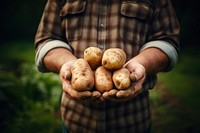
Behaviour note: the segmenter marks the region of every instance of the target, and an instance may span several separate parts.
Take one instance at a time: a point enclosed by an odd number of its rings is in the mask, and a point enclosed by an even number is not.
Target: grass
[[[7,121],[11,131],[7,132],[19,132],[26,131],[31,133],[30,129],[37,129],[31,132],[36,132],[47,133],[60,132],[60,120],[59,109],[58,95],[60,92],[55,91],[60,87],[58,81],[53,79],[51,74],[40,74],[34,67],[34,56],[35,54],[33,44],[32,42],[11,42],[0,46],[1,47],[0,60],[0,76],[2,73],[1,79],[9,79],[14,77],[14,81],[22,82],[27,86],[20,93],[24,94],[23,97],[27,97],[26,102],[30,102],[25,106],[25,110],[18,110],[19,112],[12,117],[16,118]],[[200,100],[199,96],[200,92],[200,75],[199,77],[200,69],[200,64],[199,60],[200,54],[197,47],[193,45],[192,49],[187,47],[181,50],[180,57],[178,64],[171,72],[165,73],[161,73],[158,75],[159,81],[156,87],[150,91],[152,106],[153,129],[152,133],[199,133],[200,131],[199,125],[200,121]],[[37,98],[41,98],[41,96],[47,101],[40,102]],[[18,94],[21,99],[19,92],[15,91],[14,95]],[[24,93],[29,89],[30,89],[28,93]],[[0,97],[0,102],[4,98]],[[15,90],[20,88],[14,87]],[[0,83],[5,86],[5,83]],[[51,90],[52,93],[47,93]],[[7,83],[10,83],[10,79]],[[36,95],[30,95],[35,93]],[[39,95],[41,92],[43,95]],[[36,98],[36,101],[32,100]],[[25,65],[26,67],[21,67]],[[20,82],[20,87],[22,86]],[[14,123],[14,125],[10,124]]]

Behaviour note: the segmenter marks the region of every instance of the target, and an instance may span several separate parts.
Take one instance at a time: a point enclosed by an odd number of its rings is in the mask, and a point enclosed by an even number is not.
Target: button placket
[[[106,33],[106,23],[107,19],[106,21],[107,13],[107,0],[100,0],[99,8],[98,13],[99,11],[98,28],[98,47],[102,50],[104,51],[105,50],[106,38],[107,34]],[[105,105],[103,104],[101,108],[99,109],[101,109],[98,113],[99,120],[97,124],[98,128],[98,132],[103,132],[101,133],[105,132],[106,126],[104,120],[105,122]]]
[[[101,2],[100,0],[99,9],[99,15],[98,28],[99,26],[98,31],[98,47],[103,50],[104,50],[106,42],[106,35],[107,37],[106,32],[106,23],[107,19],[106,21],[107,13],[107,1],[102,0]]]

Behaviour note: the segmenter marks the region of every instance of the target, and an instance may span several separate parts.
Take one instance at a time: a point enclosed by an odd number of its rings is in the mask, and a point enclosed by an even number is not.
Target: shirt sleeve
[[[55,48],[65,48],[69,50],[70,51],[72,51],[68,44],[62,41],[58,40],[53,40],[51,41],[45,43],[45,44],[38,48],[37,52],[36,53],[35,62],[37,67],[40,72],[48,72],[48,71],[45,66],[43,62],[45,55],[51,50]]]
[[[152,47],[154,47],[159,49],[168,56],[169,60],[168,68],[165,70],[167,71],[171,70],[176,64],[178,59],[179,45],[179,40],[180,28],[177,16],[176,17],[176,13],[170,0],[157,0],[154,6],[154,10],[152,19],[150,23],[149,35],[148,35],[147,39],[147,43],[143,45],[140,51],[142,51],[145,49]]]
[[[172,47],[174,47],[178,53],[179,51],[179,43],[180,27],[178,19],[176,15],[176,13],[170,0],[157,0],[155,4],[153,16],[151,21],[150,26],[149,34],[147,38],[148,42],[160,40],[162,40],[163,41],[159,43],[157,41],[155,45],[159,48],[164,48],[166,53],[166,50],[167,48],[172,49]],[[159,45],[165,45],[163,46],[157,46]],[[147,44],[150,45],[148,44],[152,45],[152,43]],[[165,42],[167,43],[163,43],[163,42]],[[170,49],[169,51],[171,51]],[[173,49],[172,51],[174,51]]]
[[[177,63],[178,59],[178,53],[176,49],[175,49],[173,45],[168,42],[159,40],[155,41],[152,41],[147,43],[141,48],[140,52],[148,48],[155,47],[153,48],[157,48],[159,49],[168,56],[169,62],[168,66],[166,70],[167,71],[171,70]]]
[[[52,49],[60,47],[65,48],[71,51],[72,51],[72,49],[68,43],[65,36],[65,32],[62,27],[62,19],[60,15],[61,10],[62,8],[61,3],[57,0],[48,0],[45,7],[35,36],[35,40],[34,44],[36,53],[35,59],[35,63],[39,71],[43,72],[47,72],[48,71],[45,67],[43,61],[44,58],[47,53]]]

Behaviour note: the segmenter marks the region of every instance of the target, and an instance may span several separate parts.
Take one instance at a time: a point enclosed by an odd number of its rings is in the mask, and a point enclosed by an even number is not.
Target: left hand
[[[121,90],[113,89],[107,92],[104,92],[102,95],[105,99],[117,102],[130,100],[131,99],[135,97],[140,93],[142,92],[142,86],[145,80],[146,76],[146,72],[145,67],[141,64],[137,62],[131,60],[125,64],[124,67],[126,67],[130,72],[131,73],[130,76],[132,82],[129,88],[125,89],[126,90]]]

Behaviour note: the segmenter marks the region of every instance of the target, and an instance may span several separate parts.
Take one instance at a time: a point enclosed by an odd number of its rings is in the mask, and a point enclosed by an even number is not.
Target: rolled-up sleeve
[[[38,48],[37,53],[36,51],[35,62],[37,67],[40,72],[48,72],[48,71],[45,66],[43,62],[45,55],[51,50],[55,48],[65,48],[69,50],[70,52],[71,50],[71,49],[68,44],[62,41],[58,40],[54,40],[50,41],[45,43],[45,44]]]
[[[142,47],[140,51],[142,51],[148,48],[152,48],[152,47],[160,49],[162,52],[166,54],[169,60],[169,63],[167,69],[166,67],[166,71],[168,71],[172,69],[177,63],[178,59],[178,53],[176,49],[175,49],[173,45],[168,42],[159,40],[155,41],[152,41],[147,43]]]
[[[158,0],[156,4],[154,13],[153,14],[153,19],[150,26],[151,27],[149,32],[148,39],[148,43],[149,41],[162,40],[168,42],[178,51],[179,49],[179,44],[180,26],[175,11],[170,0]]]
[[[61,7],[59,1],[55,0],[48,0],[45,7],[35,36],[35,40],[34,44],[36,53],[35,59],[35,63],[39,71],[43,72],[47,72],[48,71],[45,67],[43,61],[43,60],[45,56],[50,50],[60,47],[65,48],[71,51],[73,51],[72,50],[66,39],[65,34],[65,30],[64,32],[61,22],[62,24],[62,19],[60,15]]]
[[[146,43],[141,47],[140,51],[142,51],[145,49],[152,47],[158,48],[159,49],[168,56],[169,60],[168,68],[165,70],[167,71],[171,70],[176,64],[177,63],[180,44],[179,45],[180,26],[174,9],[170,0],[158,0],[155,5],[155,9],[153,15],[150,27],[149,34],[147,38],[147,43]]]

